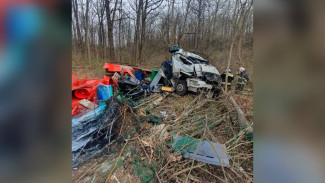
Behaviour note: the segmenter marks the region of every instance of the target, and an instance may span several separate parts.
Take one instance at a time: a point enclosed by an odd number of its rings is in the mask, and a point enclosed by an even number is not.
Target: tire
[[[220,89],[219,87],[215,89],[214,92],[215,97],[218,97],[220,94],[222,90],[221,91],[221,87]]]
[[[188,88],[185,80],[178,80],[178,82],[177,82],[175,87],[176,93],[177,94],[181,96],[185,95],[188,91]]]

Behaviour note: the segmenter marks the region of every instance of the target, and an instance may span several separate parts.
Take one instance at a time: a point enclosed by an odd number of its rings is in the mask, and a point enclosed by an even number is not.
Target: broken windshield
[[[206,60],[203,60],[189,56],[186,58],[195,64],[208,64],[210,63]]]

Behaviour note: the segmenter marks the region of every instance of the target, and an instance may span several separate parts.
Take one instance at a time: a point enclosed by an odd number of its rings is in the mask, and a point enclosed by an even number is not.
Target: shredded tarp
[[[118,87],[120,94],[121,94],[126,97],[131,99],[132,100],[136,101],[145,97],[150,93],[149,86],[145,85],[147,84],[142,84],[140,81],[133,77],[129,77],[118,81]]]
[[[112,129],[115,121],[118,117],[119,113],[119,108],[121,104],[115,97],[113,97],[106,101],[105,100],[106,105],[100,105],[95,111],[91,111],[79,118],[72,120],[72,156],[73,154],[72,162],[72,166],[75,167],[79,165],[82,162],[89,159],[101,151],[101,150],[105,145],[110,143],[111,138],[114,134]]]

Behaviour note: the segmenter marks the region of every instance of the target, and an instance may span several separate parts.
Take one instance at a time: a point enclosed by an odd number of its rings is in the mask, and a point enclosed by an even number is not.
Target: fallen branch
[[[233,105],[238,115],[238,119],[240,124],[242,125],[240,126],[247,126],[249,127],[245,129],[249,132],[253,132],[253,130],[245,116],[244,112],[241,109],[235,100],[232,95],[229,95],[229,99],[230,101]],[[225,93],[224,89],[222,87],[222,91]]]
[[[134,138],[130,139],[127,139],[124,146],[123,147],[114,165],[105,182],[106,183],[109,181],[112,175],[112,174],[114,171],[117,164],[120,160],[122,154],[129,141],[136,139]]]
[[[149,156],[146,151],[140,139],[139,138],[138,136],[138,140],[140,144],[143,149],[144,152],[146,156],[149,161],[150,164],[151,162],[151,158],[150,160]]]
[[[184,169],[178,172],[173,174],[173,175],[170,176],[170,178],[174,177],[178,175],[186,172],[190,170],[204,166],[206,164],[197,164],[199,165],[189,167],[189,168]]]
[[[208,124],[208,128],[210,128],[218,125],[225,120],[223,119],[225,118],[222,118],[214,122],[209,125]],[[202,129],[199,128],[195,130],[197,131],[191,134],[192,138],[193,137],[202,133],[205,129],[206,128],[200,128]]]

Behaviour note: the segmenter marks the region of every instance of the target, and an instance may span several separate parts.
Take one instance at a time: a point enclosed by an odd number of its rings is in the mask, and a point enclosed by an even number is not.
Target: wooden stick
[[[151,162],[151,158],[150,160],[149,156],[146,151],[140,139],[139,138],[138,136],[138,140],[140,144],[143,149],[146,156],[149,161],[150,164]]]
[[[129,141],[134,140],[134,138],[130,139],[127,139],[124,146],[123,147],[114,165],[105,182],[106,183],[108,182],[111,177],[114,170],[121,157],[122,154]]]

